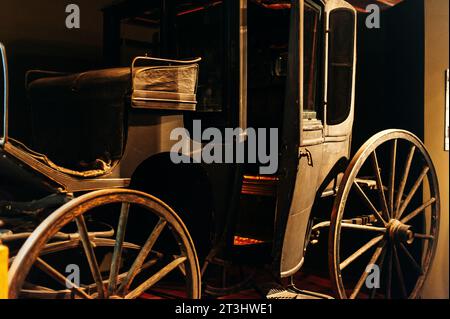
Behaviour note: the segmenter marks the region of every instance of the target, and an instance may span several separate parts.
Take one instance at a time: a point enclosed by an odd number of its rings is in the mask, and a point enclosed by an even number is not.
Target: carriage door
[[[320,184],[325,184],[323,190],[324,194],[333,194],[337,191],[346,163],[350,156],[351,138],[354,115],[356,60],[356,11],[350,4],[341,0],[330,0],[325,7],[325,27],[324,70],[323,119],[324,131],[323,160],[321,169]]]
[[[325,43],[325,58],[324,109],[324,117],[325,141],[335,142],[349,140],[351,135],[354,115],[356,56],[356,11],[351,5],[344,1],[340,0],[333,0],[327,2],[325,9],[326,18]]]

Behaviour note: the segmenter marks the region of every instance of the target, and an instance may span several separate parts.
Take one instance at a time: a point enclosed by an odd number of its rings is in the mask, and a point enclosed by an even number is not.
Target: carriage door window
[[[351,9],[343,8],[339,8],[331,11],[329,15],[329,29],[328,52],[328,78],[327,83],[328,87],[327,94],[327,125],[336,125],[345,121],[348,117],[351,111],[352,105],[354,63],[355,39],[355,14]]]
[[[203,1],[188,1],[177,1],[175,25],[175,30],[176,56],[179,58],[190,58],[201,57],[198,91],[198,99],[197,112],[218,112],[222,111],[223,85],[223,54],[224,50],[223,41],[224,32],[223,11],[224,6],[222,1],[213,0]]]
[[[305,2],[304,9],[304,85],[303,112],[305,118],[316,118],[316,114],[317,106],[316,102],[317,84],[317,75],[319,51],[319,37],[320,15],[320,8],[311,5]]]
[[[283,111],[287,80],[288,56],[289,46],[290,10],[290,6],[282,1],[250,1],[248,4],[248,88],[247,92],[248,110],[248,123],[249,127],[269,128],[281,128],[283,119]]]

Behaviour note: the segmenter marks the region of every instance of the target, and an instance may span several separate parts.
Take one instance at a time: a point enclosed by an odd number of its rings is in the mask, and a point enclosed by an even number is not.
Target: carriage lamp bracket
[[[317,244],[319,242],[320,232],[318,228],[314,228],[314,227],[317,223],[318,218],[312,217],[314,218],[311,218],[308,224],[307,231],[307,238],[310,239],[305,242],[304,252],[306,253],[308,245],[310,244],[313,245]]]
[[[307,149],[306,148],[304,149],[300,149],[299,156],[299,161],[302,157],[306,157],[307,159],[308,166],[314,167],[313,162],[313,161],[311,152]]]
[[[315,229],[314,231],[311,231],[309,243],[312,245],[315,245],[319,243],[320,234],[321,234],[319,229]]]

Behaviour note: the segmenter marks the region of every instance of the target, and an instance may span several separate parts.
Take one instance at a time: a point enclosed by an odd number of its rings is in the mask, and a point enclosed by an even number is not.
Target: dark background
[[[10,87],[11,100],[9,121],[10,125],[10,135],[26,143],[29,141],[31,132],[29,112],[24,89],[24,76],[26,71],[30,69],[39,69],[61,71],[79,71],[101,67],[102,61],[102,49],[103,25],[101,8],[110,3],[113,0],[79,0],[75,1],[61,0],[0,0],[0,40],[7,48],[9,63]],[[81,15],[81,29],[67,29],[65,23],[67,15],[64,8],[71,3],[79,4]]]
[[[383,129],[396,128],[409,130],[423,140],[424,130],[423,124],[424,110],[424,5],[423,0],[407,0],[381,14],[381,29],[369,29],[365,27],[366,14],[359,14],[358,25],[358,50],[355,113],[355,122],[353,130],[353,149],[360,146],[368,137]]]

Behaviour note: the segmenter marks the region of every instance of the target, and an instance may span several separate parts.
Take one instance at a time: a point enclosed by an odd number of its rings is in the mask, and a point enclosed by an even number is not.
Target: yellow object
[[[7,299],[8,297],[8,249],[6,246],[0,245],[0,299]]]

